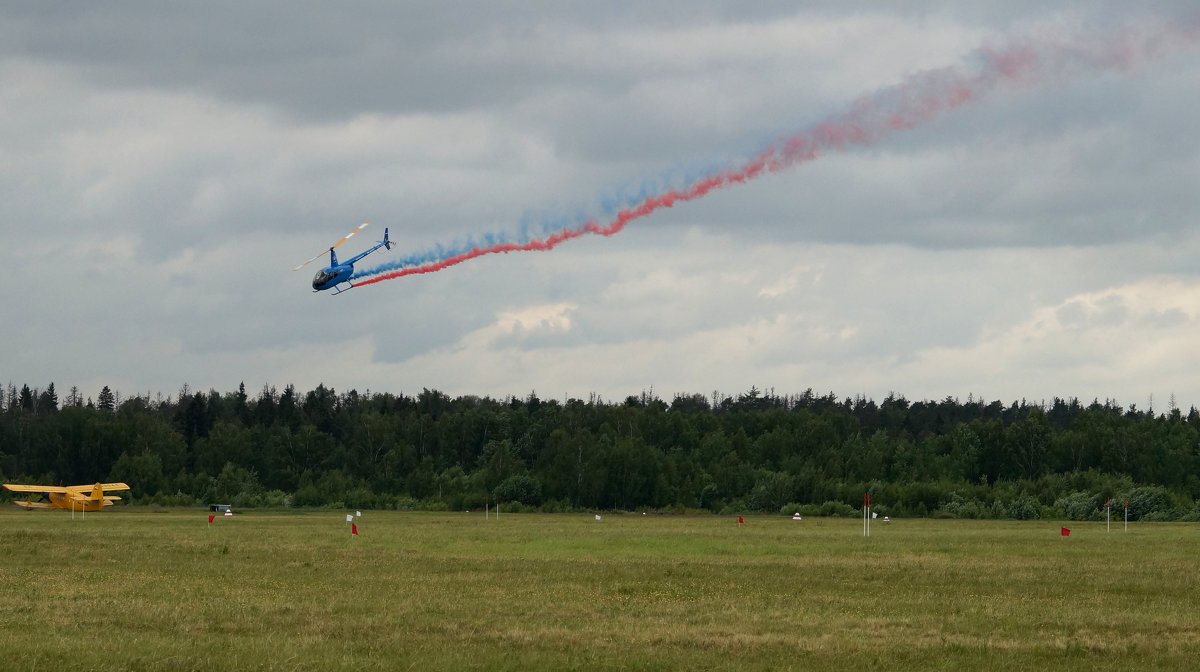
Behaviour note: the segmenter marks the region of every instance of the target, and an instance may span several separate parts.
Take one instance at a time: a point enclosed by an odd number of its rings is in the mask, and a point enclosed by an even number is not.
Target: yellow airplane
[[[111,495],[106,495],[104,491],[127,491],[131,488],[124,483],[97,483],[93,485],[63,486],[4,484],[3,487],[14,492],[42,493],[48,496],[49,502],[15,501],[13,503],[27,509],[61,509],[85,512],[99,511],[122,498]]]

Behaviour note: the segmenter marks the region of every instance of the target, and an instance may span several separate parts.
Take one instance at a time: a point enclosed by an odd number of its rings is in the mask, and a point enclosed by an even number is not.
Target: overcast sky
[[[1100,47],[1128,26],[1192,25],[1195,3],[1044,2],[689,2],[270,3],[1,3],[0,13],[0,301],[6,309],[0,381],[95,395],[103,384],[129,394],[274,385],[415,394],[425,387],[456,395],[622,398],[646,390],[663,397],[765,389],[920,399],[1115,399],[1124,405],[1200,405],[1200,41],[1195,30],[1123,68],[1077,68],[1064,75],[997,90],[915,128],[822,157],[635,221],[619,235],[572,240],[552,251],[487,256],[436,273],[381,282],[336,296],[310,291],[317,264],[290,271],[364,220],[372,225],[338,250],[349,256],[390,230],[397,249],[377,252],[360,266],[600,210],[611,198],[748,157],[775,139],[809,128],[927,70],[974,67],[983,48],[1062,36]]]

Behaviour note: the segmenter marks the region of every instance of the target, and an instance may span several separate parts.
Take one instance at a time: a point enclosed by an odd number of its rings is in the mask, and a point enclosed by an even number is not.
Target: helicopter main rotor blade
[[[364,222],[329,247],[308,260],[297,266],[292,269],[294,271],[298,270],[321,257],[327,252],[338,247],[369,225],[369,222]]]

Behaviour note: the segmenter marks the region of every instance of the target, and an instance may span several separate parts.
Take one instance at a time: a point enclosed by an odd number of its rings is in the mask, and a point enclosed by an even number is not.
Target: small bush
[[[1014,499],[1010,504],[1007,510],[1008,517],[1017,520],[1038,520],[1041,516],[1041,507],[1036,498],[1026,495]]]
[[[1056,514],[1069,520],[1079,521],[1098,520],[1103,519],[1103,497],[1082,491],[1077,491],[1055,500],[1054,507]]]
[[[718,512],[719,515],[734,515],[748,513],[749,509],[745,501],[740,499],[735,499],[721,508]]]
[[[1182,522],[1195,522],[1200,521],[1200,510],[1194,508],[1189,510],[1184,510],[1181,516],[1176,519]]]
[[[806,514],[800,510],[808,506],[806,505],[794,502],[790,502],[782,506],[779,510],[780,515],[791,516],[799,512],[802,516]],[[808,514],[812,516],[816,514]]]
[[[571,506],[570,503],[565,501],[552,499],[545,502],[541,507],[541,512],[552,513],[569,513],[575,511],[575,507]]]
[[[826,501],[820,506],[818,515],[824,517],[854,517],[862,513],[854,507],[838,501]]]
[[[518,502],[530,506],[538,506],[542,500],[542,487],[540,481],[528,474],[517,474],[507,478],[496,487],[493,493],[497,498],[504,502]]]
[[[1177,521],[1183,519],[1189,512],[1185,509],[1172,509],[1164,510],[1154,511],[1141,517],[1141,520],[1149,522],[1162,522]]]
[[[1130,520],[1163,520],[1162,515],[1174,513],[1175,505],[1169,492],[1163,486],[1146,486],[1133,489],[1129,494]]]
[[[976,500],[963,500],[960,498],[953,500],[934,512],[933,518],[944,517],[940,514],[949,514],[950,517],[966,519],[986,519],[990,517],[990,509]]]

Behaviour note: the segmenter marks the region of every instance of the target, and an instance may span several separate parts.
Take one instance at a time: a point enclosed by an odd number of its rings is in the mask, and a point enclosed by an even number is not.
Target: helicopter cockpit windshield
[[[320,270],[314,277],[312,284],[314,290],[318,290],[323,289],[325,285],[335,278],[335,274],[326,270]]]

